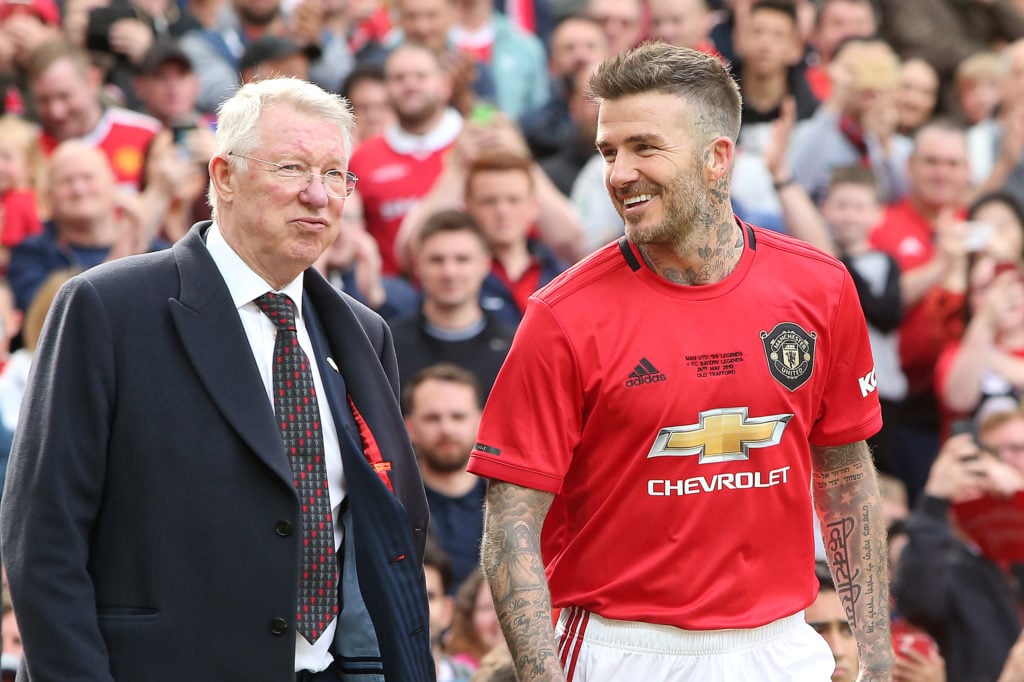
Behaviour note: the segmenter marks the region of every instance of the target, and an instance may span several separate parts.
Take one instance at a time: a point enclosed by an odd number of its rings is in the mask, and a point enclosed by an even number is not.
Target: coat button
[[[291,523],[285,520],[278,520],[273,527],[276,534],[282,537],[287,537],[291,535],[293,531],[293,528]]]
[[[273,618],[270,623],[270,631],[275,635],[280,635],[285,633],[288,629],[288,624],[286,620],[282,618]]]

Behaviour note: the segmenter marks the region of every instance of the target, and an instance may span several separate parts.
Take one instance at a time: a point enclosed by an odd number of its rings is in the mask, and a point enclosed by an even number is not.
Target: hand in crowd
[[[191,156],[190,149],[188,154],[182,154],[182,149],[173,144],[168,144],[169,137],[163,137],[160,141],[155,140],[148,160],[147,177],[147,190],[154,189],[168,199],[174,198],[189,204],[198,199],[205,188],[206,179],[198,158]],[[196,130],[191,132],[200,133]]]
[[[450,157],[452,161],[465,167],[469,165],[483,153],[508,153],[527,158],[531,156],[527,145],[517,125],[499,112],[488,122],[467,120],[453,148]]]
[[[864,97],[862,118],[865,131],[874,134],[878,139],[885,153],[889,154],[891,140],[896,133],[899,120],[899,113],[895,103],[895,91],[879,91],[874,93],[869,97]]]
[[[927,656],[911,646],[898,652],[895,661],[893,671],[893,682],[946,682],[946,676],[945,661],[937,651],[931,650]]]
[[[61,36],[58,28],[44,23],[36,17],[19,13],[10,16],[0,24],[0,69],[13,69],[17,64],[22,63],[33,50],[43,43]]]
[[[987,284],[976,307],[974,315],[981,322],[988,325],[990,332],[994,335],[999,331],[1003,320],[1006,316],[1020,310],[1024,303],[1024,284],[1018,271],[1014,270],[1000,274]]]
[[[199,125],[185,133],[184,148],[187,152],[189,158],[196,164],[205,167],[215,154],[216,144],[214,133],[208,126],[203,125]]]
[[[320,45],[320,33],[323,26],[325,13],[325,0],[300,0],[295,6],[291,14],[288,31],[292,38],[301,45]]]
[[[146,53],[153,44],[155,37],[149,25],[138,19],[128,18],[118,20],[111,25],[108,36],[109,41],[112,51],[125,56],[134,64],[139,64]]]
[[[953,208],[947,207],[940,210],[934,222],[937,250],[939,257],[945,261],[946,280],[943,286],[952,291],[963,291],[966,287],[967,280],[968,248],[968,235],[969,229],[966,223],[958,218]]]
[[[109,6],[109,0],[66,0],[63,7],[63,23],[66,36],[74,45],[84,46],[89,18],[89,14],[92,9]]]
[[[831,84],[831,90],[829,96],[821,105],[835,114],[839,114],[849,109],[857,95],[855,84],[856,72],[856,66],[848,59],[837,58],[829,63],[825,68]]]
[[[1012,467],[1002,462],[995,456],[979,448],[970,434],[958,434],[948,439],[943,445],[931,468],[924,492],[930,496],[955,502],[972,500],[987,494],[1007,497],[1024,489],[1024,478]]]
[[[452,93],[451,105],[464,116],[468,114],[475,100],[475,95],[473,91],[473,85],[478,77],[477,68],[470,54],[459,51],[448,51],[442,57],[442,64],[452,83]]]
[[[980,497],[986,493],[986,466],[983,460],[984,454],[978,447],[970,434],[958,434],[950,438],[944,443],[931,467],[924,489],[925,493],[936,498],[954,501],[964,501]]]

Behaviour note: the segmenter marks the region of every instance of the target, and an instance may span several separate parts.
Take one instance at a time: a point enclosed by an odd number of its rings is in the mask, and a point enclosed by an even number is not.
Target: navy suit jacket
[[[28,663],[18,678],[35,682],[230,680],[278,682],[293,679],[294,617],[301,549],[299,505],[273,412],[228,289],[201,239],[208,223],[197,225],[171,250],[129,258],[96,267],[71,280],[58,295],[40,341],[13,448],[0,518],[0,539]],[[305,295],[318,321],[315,344],[333,413],[347,418],[349,398],[365,423],[364,443],[343,450],[352,525],[345,542],[354,542],[359,587],[378,637],[385,679],[406,682],[434,679],[421,560],[428,517],[424,491],[398,406],[397,369],[389,329],[377,314],[337,291],[313,270],[305,272]],[[383,461],[374,469],[358,447],[376,445]],[[336,377],[324,362],[328,354],[341,372]],[[381,474],[385,469],[395,492],[389,491]],[[344,655],[344,642],[335,641],[335,652]]]

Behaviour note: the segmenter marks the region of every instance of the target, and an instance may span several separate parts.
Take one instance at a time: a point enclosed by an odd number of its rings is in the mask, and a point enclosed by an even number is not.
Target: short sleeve
[[[582,430],[582,392],[579,367],[571,342],[547,304],[535,298],[530,302],[506,360],[499,374],[486,404],[476,444],[470,458],[469,471],[478,475],[557,494]]]
[[[809,435],[810,444],[817,446],[832,446],[843,445],[863,440],[877,433],[882,424],[877,389],[877,378],[864,315],[851,276],[844,270],[830,335],[829,365],[823,390],[819,413]]]

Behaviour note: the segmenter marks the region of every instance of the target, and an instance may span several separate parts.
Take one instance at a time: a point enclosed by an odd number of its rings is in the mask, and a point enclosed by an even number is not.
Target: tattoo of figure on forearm
[[[521,678],[527,680],[543,676],[551,660],[558,661],[550,634],[550,611],[545,573],[540,556],[539,540],[535,528],[539,523],[535,515],[544,516],[533,500],[523,497],[521,492],[496,485],[489,494],[493,500],[490,507],[494,515],[486,520],[488,533],[485,538],[490,558],[485,564],[491,583],[496,610],[508,639],[508,643]]]

